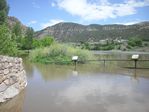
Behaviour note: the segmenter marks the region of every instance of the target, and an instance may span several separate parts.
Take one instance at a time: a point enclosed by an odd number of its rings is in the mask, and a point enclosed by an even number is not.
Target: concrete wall
[[[26,87],[27,83],[26,74],[22,64],[22,59],[20,58],[15,57],[14,59],[14,57],[2,56],[0,54],[0,102],[4,102],[20,93],[20,91],[24,89]]]

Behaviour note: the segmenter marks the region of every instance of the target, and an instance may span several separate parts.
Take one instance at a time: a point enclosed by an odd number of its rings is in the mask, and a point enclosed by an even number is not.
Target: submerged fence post
[[[104,60],[104,68],[105,66],[105,58]]]
[[[137,67],[137,60],[133,60],[135,61],[135,70]]]
[[[75,71],[76,69],[77,62],[78,60],[78,56],[72,56],[72,61],[74,61],[75,67]]]
[[[136,70],[137,66],[137,62],[139,58],[139,55],[137,53],[136,55],[132,55],[132,60],[134,60],[135,68]]]

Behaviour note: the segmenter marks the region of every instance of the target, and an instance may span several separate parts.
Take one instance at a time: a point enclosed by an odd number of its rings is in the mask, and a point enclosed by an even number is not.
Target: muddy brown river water
[[[0,112],[149,112],[149,62],[145,61],[146,62],[138,62],[137,66],[142,69],[130,69],[124,67],[133,67],[135,63],[129,62],[106,62],[105,67],[103,62],[97,62],[85,64],[78,64],[76,70],[75,70],[73,65],[54,65],[34,64],[24,59],[24,64],[27,74],[28,80],[28,84],[25,90],[23,91],[17,96],[11,100],[5,103],[0,105]],[[124,53],[96,52],[100,59],[111,59],[115,58],[122,59],[129,59],[133,53],[129,52]],[[142,59],[149,59],[149,53],[139,53]]]

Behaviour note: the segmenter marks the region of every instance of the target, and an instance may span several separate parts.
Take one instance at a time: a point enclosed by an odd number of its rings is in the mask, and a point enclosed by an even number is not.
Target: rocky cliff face
[[[22,64],[22,59],[20,58],[16,58],[4,56],[0,56],[0,102],[4,102],[11,98],[12,98],[18,94],[19,94],[19,92],[25,88],[27,84],[26,74]]]
[[[145,40],[149,40],[148,35],[149,37],[149,22],[144,22],[140,23],[132,25],[99,25],[95,24],[89,25],[82,25],[74,23],[60,23],[50,27],[48,27],[42,30],[35,33],[35,37],[38,38],[42,38],[47,35],[54,36],[56,39],[57,40],[65,42],[76,42],[85,41],[83,42],[90,41],[94,41],[96,42],[102,39],[110,38],[113,39],[118,38],[127,39],[131,37],[137,37],[141,38]]]
[[[16,23],[19,23],[21,26],[22,32],[25,33],[28,27],[22,24],[17,18],[10,16],[8,16],[8,21],[7,19],[9,27],[10,29],[14,28],[12,27],[15,26]]]

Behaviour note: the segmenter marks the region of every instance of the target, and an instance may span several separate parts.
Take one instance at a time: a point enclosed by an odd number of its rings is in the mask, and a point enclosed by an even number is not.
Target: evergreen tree
[[[6,0],[0,0],[0,25],[1,25],[7,22],[7,17],[9,9],[9,8],[7,4]]]

